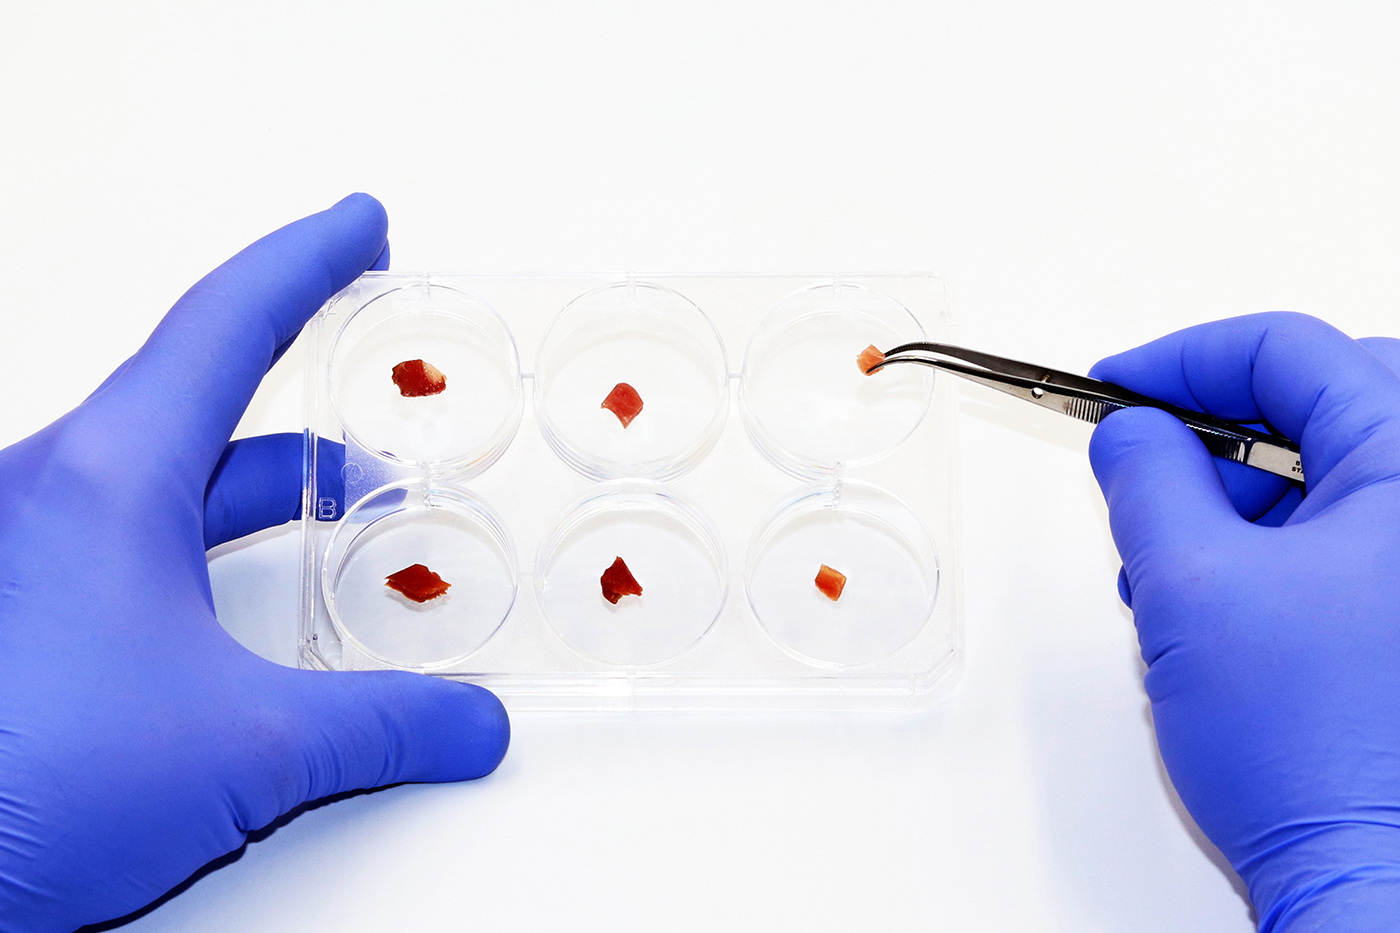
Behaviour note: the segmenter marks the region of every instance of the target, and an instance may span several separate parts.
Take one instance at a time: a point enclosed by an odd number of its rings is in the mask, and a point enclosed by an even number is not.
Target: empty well
[[[777,644],[800,659],[823,666],[843,667],[874,662],[890,657],[914,639],[930,619],[938,594],[939,570],[936,551],[927,530],[919,519],[893,494],[870,484],[847,480],[836,486],[810,486],[784,501],[754,533],[746,563],[745,581],[749,603],[763,628]],[[834,603],[817,590],[814,580],[823,563],[848,577],[840,599]]]
[[[536,570],[537,593],[549,625],[567,645],[584,657],[616,665],[642,666],[661,663],[680,656],[700,642],[713,625],[723,605],[727,587],[726,560],[713,525],[696,506],[667,487],[648,481],[623,480],[602,484],[573,504],[565,513],[540,548]],[[644,590],[641,596],[625,596],[614,606],[602,596],[600,576],[620,555]]]
[[[329,616],[339,635],[365,653],[391,666],[415,668],[445,667],[457,663],[485,644],[505,620],[514,602],[517,584],[514,545],[496,513],[484,500],[467,490],[419,480],[382,487],[356,504],[338,524],[327,547],[321,578]],[[446,594],[424,603],[413,602],[385,585],[385,577],[415,563],[423,564],[453,585]]]
[[[728,408],[727,367],[723,344],[712,323],[698,306],[672,289],[642,282],[621,282],[589,291],[568,304],[555,318],[542,341],[535,372],[535,412],[541,430],[553,450],[572,467],[592,479],[636,477],[671,480],[697,465],[718,441]],[[631,384],[644,402],[641,412],[627,428],[601,403],[618,383]]]
[[[520,423],[524,402],[518,352],[508,327],[489,305],[466,292],[440,285],[416,284],[395,289],[371,300],[343,322],[329,350],[330,401],[347,434],[367,450],[390,460],[428,468],[436,472],[478,473],[493,463],[509,445]],[[422,358],[445,374],[447,389],[436,396],[404,398],[391,379],[392,368],[399,362]]]
[[[796,476],[812,478],[829,473],[839,465],[856,466],[877,460],[899,447],[917,427],[932,404],[933,370],[919,366],[894,366],[867,376],[856,366],[857,355],[871,343],[884,351],[903,343],[927,339],[921,326],[908,310],[882,293],[855,284],[829,284],[804,289],[783,299],[762,319],[747,345],[741,383],[741,410],[750,436],[761,451],[779,467]]]

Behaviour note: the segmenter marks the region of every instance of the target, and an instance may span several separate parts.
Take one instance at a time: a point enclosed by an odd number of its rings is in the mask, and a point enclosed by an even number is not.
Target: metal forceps
[[[1198,435],[1212,455],[1279,475],[1299,483],[1304,482],[1299,446],[1290,440],[1144,396],[1111,383],[944,344],[917,342],[897,346],[886,353],[883,361],[868,368],[869,374],[893,363],[917,363],[945,371],[1094,425],[1112,412],[1126,407],[1153,407],[1167,412],[1181,420]]]

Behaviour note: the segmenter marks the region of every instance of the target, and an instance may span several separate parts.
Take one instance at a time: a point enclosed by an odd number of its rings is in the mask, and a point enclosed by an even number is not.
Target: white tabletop
[[[1100,357],[1196,321],[1282,307],[1319,314],[1354,335],[1400,330],[1400,65],[1395,4],[1083,3],[664,2],[605,3],[55,3],[10,5],[0,66],[0,269],[4,276],[0,443],[16,440],[72,407],[133,349],[188,284],[253,237],[362,188],[388,206],[395,268],[466,271],[690,271],[933,270],[949,277],[964,344],[1080,372]],[[1238,882],[1177,804],[1155,752],[1131,620],[1114,591],[1117,560],[1084,451],[1090,428],[973,387],[963,399],[966,667],[959,686],[928,714],[519,716],[504,766],[473,785],[400,787],[300,814],[124,929],[136,931],[628,930],[1250,930]],[[215,595],[224,624],[258,652],[292,661],[296,533],[277,529],[212,556]],[[239,433],[300,429],[300,358],[295,351],[272,372]]]

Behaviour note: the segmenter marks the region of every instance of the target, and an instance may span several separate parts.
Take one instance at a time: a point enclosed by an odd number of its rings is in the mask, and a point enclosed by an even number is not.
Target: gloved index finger
[[[1310,489],[1381,424],[1393,424],[1400,430],[1400,379],[1359,343],[1319,319],[1299,314],[1275,312],[1234,318],[1184,329],[1132,350],[1104,359],[1094,366],[1090,375],[1165,401],[1232,421],[1248,423],[1265,422],[1300,444]]]
[[[160,460],[172,460],[188,465],[201,490],[272,360],[325,301],[371,266],[386,251],[387,217],[382,206],[369,195],[358,194],[347,197],[329,209],[294,222],[253,243],[199,281],[170,310],[124,371],[114,376],[109,387],[89,401],[99,419],[109,418],[131,433],[131,447]]]

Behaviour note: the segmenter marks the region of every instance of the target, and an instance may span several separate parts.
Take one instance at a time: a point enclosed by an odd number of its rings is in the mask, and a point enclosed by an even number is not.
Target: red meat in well
[[[446,582],[437,574],[424,565],[416,563],[386,577],[386,585],[411,600],[422,603],[438,597],[446,593],[452,584]]]
[[[600,580],[603,597],[615,605],[624,595],[633,595],[640,596],[643,591],[642,586],[638,583],[621,557],[616,557],[615,561],[602,574]]]
[[[442,372],[432,365],[420,359],[415,359],[399,363],[392,368],[392,379],[403,397],[420,397],[436,395],[444,391],[446,387],[446,377]]]
[[[872,368],[885,361],[885,354],[872,344],[859,353],[857,358],[858,368],[866,375],[872,375]]]
[[[602,403],[601,407],[612,411],[617,417],[624,428],[628,427],[638,414],[642,411],[643,405],[641,397],[633,387],[626,383],[618,383],[611,391]]]
[[[847,580],[846,576],[823,563],[815,579],[815,585],[822,594],[834,602],[840,598]]]

